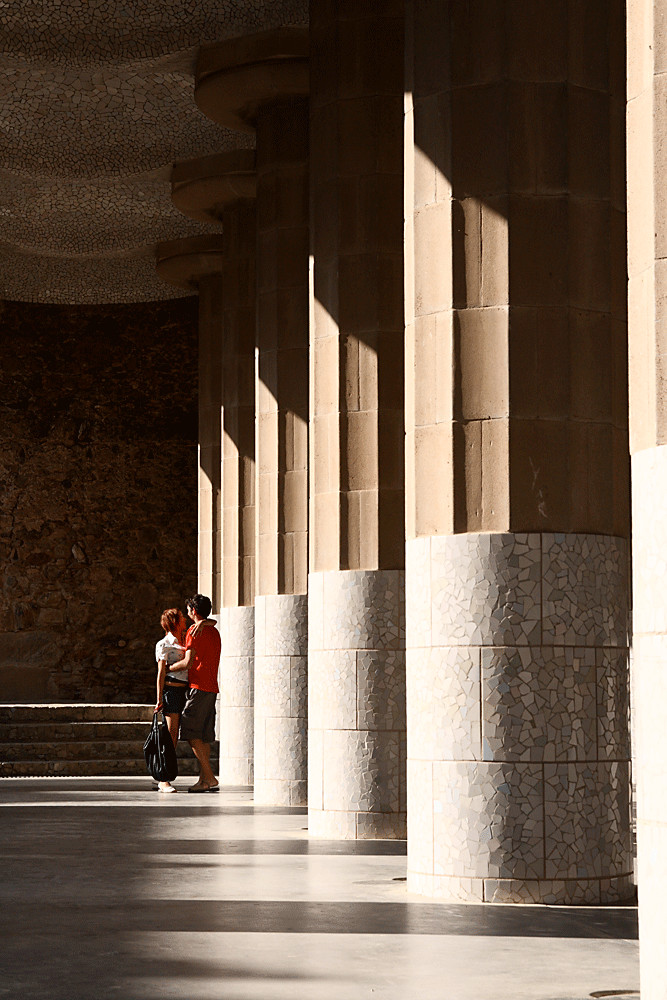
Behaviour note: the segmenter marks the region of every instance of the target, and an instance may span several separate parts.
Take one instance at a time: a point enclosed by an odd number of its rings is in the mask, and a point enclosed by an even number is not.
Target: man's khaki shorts
[[[185,707],[181,716],[180,727],[180,738],[187,740],[197,739],[211,743],[215,740],[215,723],[217,694],[200,690],[195,688],[189,688],[187,692]]]

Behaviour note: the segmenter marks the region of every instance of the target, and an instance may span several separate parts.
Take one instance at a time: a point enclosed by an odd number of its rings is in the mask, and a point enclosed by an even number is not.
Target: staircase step
[[[131,761],[139,758],[143,764],[143,748],[144,738],[139,741],[89,740],[84,742],[74,741],[57,741],[39,742],[28,744],[24,742],[0,744],[0,760],[6,762],[25,760],[36,761],[71,761],[86,760]],[[176,751],[179,757],[193,757],[192,752],[187,743],[180,742]],[[212,744],[211,756],[218,758],[218,744]]]
[[[149,781],[143,756],[143,745],[153,717],[154,706],[142,704],[80,704],[0,704],[0,777],[41,776],[146,776]],[[187,776],[196,776],[200,767],[189,746],[183,741],[178,746],[179,772]],[[211,749],[211,763],[216,769],[219,755],[219,745],[214,743]]]
[[[48,761],[14,761],[0,764],[0,778],[17,777],[41,777],[56,776],[79,777],[94,776],[98,777],[113,776],[144,776],[149,784],[153,780],[147,772],[143,756],[141,760],[128,761],[116,760],[92,760],[70,761],[66,760]],[[179,776],[196,776],[199,772],[198,761],[193,757],[179,760]],[[212,761],[213,769],[217,770],[216,764]]]
[[[113,721],[125,721],[134,722],[138,721],[151,722],[155,705],[137,704],[90,704],[76,703],[72,704],[0,704],[0,722],[5,724],[29,722],[90,721],[108,722]]]
[[[143,741],[150,727],[150,722],[145,721],[127,722],[118,722],[42,721],[44,722],[24,722],[0,723],[0,745],[5,742],[18,743],[44,742],[69,739],[80,741],[105,739]]]

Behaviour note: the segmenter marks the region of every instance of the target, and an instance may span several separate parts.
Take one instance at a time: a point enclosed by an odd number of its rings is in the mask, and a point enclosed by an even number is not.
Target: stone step
[[[143,753],[143,745],[153,717],[153,705],[137,704],[112,705],[108,704],[0,704],[0,777],[41,776],[147,776]],[[187,744],[183,741],[178,748],[180,773],[190,776],[198,774],[198,764]],[[211,760],[213,767],[217,767],[219,748],[216,742],[212,747]]]
[[[144,764],[143,751],[144,736],[140,741],[88,740],[83,742],[75,741],[59,741],[37,742],[29,744],[24,742],[0,744],[0,760],[5,762],[20,761],[49,761],[106,760],[131,761],[139,758]],[[193,757],[192,751],[186,742],[180,742],[176,751],[179,757]],[[218,758],[218,744],[214,743],[211,750],[211,758]]]
[[[4,724],[30,722],[61,721],[75,722],[92,721],[106,722],[117,721],[134,722],[138,721],[151,722],[154,705],[138,704],[91,704],[76,703],[72,704],[0,704],[0,723]]]
[[[16,743],[26,743],[55,741],[65,739],[81,741],[101,739],[143,741],[150,728],[150,721],[143,721],[133,722],[93,722],[59,721],[0,723],[0,745],[5,742]]]
[[[14,761],[0,764],[0,778],[64,776],[69,777],[144,776],[149,784],[153,780],[147,772],[143,756],[140,760],[92,760],[70,761],[66,760],[44,761]],[[193,757],[179,760],[179,776],[196,776],[199,772],[197,760]],[[217,770],[216,764],[212,760],[213,768]]]

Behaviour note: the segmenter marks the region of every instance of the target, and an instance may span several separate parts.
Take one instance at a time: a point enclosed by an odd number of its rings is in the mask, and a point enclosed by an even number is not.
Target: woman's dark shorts
[[[215,741],[215,722],[217,694],[200,690],[195,688],[191,688],[187,690],[186,704],[181,718],[180,729],[180,738],[188,740],[197,739],[211,743]]]
[[[166,686],[163,689],[163,710],[165,714],[174,714],[181,715],[184,709],[188,690],[187,686],[178,687]]]

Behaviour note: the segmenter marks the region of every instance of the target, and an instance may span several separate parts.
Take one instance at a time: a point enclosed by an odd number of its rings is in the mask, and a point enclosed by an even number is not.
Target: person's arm
[[[157,700],[155,708],[156,713],[162,706],[164,684],[166,673],[166,660],[162,658],[158,661],[157,680]]]
[[[184,658],[171,665],[167,668],[169,672],[178,671],[190,668],[190,664],[193,656],[193,652],[192,648],[188,648],[185,653]]]

